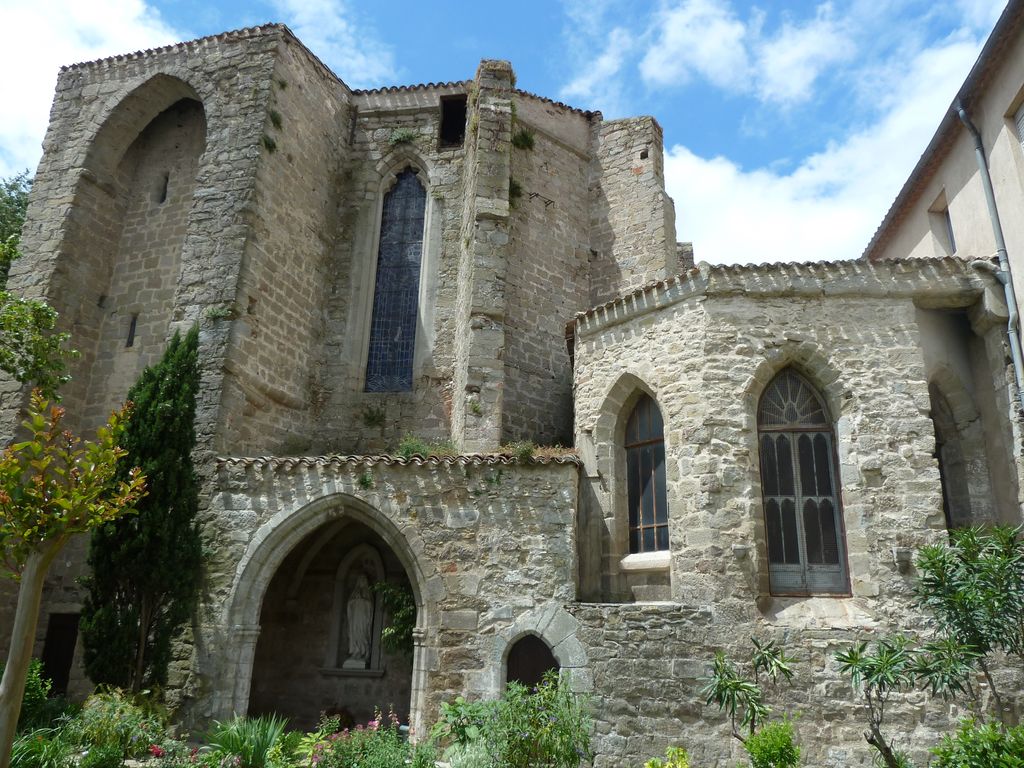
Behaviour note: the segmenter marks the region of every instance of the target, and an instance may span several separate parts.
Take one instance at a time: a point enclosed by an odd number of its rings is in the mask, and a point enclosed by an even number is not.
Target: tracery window
[[[832,425],[823,401],[813,387],[793,369],[784,369],[770,383],[761,398],[758,411],[761,474],[771,591],[780,594],[847,593],[848,588],[844,534],[837,490],[838,476]]]
[[[414,168],[408,167],[397,175],[395,183],[384,197],[366,372],[365,390],[369,392],[397,392],[412,390],[414,351],[417,321],[426,201],[426,191]]]
[[[627,423],[624,445],[626,458],[629,523],[629,552],[634,553],[668,550],[669,546],[663,420],[657,405],[650,396],[644,394],[636,404]]]

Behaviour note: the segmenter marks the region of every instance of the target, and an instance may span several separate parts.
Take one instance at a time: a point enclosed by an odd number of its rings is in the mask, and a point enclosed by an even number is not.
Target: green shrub
[[[324,720],[317,733],[323,737],[314,744],[309,754],[309,763],[319,768],[387,768],[409,765],[413,768],[431,768],[434,764],[434,749],[428,744],[411,747],[399,730],[398,718],[392,710],[386,717],[379,712],[368,724],[324,735]]]
[[[238,717],[223,723],[216,721],[207,737],[207,741],[212,752],[221,756],[236,758],[238,768],[266,768],[271,751],[284,735],[288,720],[273,715],[255,718]]]
[[[947,734],[939,745],[931,751],[938,757],[932,768],[1024,768],[1024,726],[1019,726],[1003,731],[995,723],[979,724],[968,718],[961,726],[955,734]]]
[[[746,739],[744,747],[751,759],[751,768],[794,768],[799,765],[800,749],[794,742],[794,734],[792,723],[788,720],[770,722]]]
[[[677,747],[671,747],[666,750],[666,758],[664,761],[657,758],[653,758],[644,764],[644,768],[689,768],[689,764],[688,755],[685,749]]]
[[[105,744],[98,746],[94,746],[89,749],[81,759],[78,764],[78,768],[119,768],[124,764],[124,759],[121,748],[116,744]]]
[[[39,659],[31,659],[17,728],[18,732],[48,728],[54,724],[56,720],[68,710],[70,706],[64,698],[48,699],[53,682],[43,675],[42,664]],[[3,674],[4,664],[0,663],[0,678]]]
[[[498,700],[468,702],[462,697],[457,697],[454,702],[442,702],[440,718],[432,730],[432,738],[444,740],[459,746],[465,746],[482,739],[485,735],[488,726],[495,716],[497,708],[500,704]]]
[[[505,696],[496,710],[496,715],[487,725],[487,740],[491,753],[504,768],[531,768],[536,765],[551,768],[575,768],[592,757],[590,745],[590,719],[586,712],[585,702],[576,697],[562,678],[555,672],[548,672],[542,683],[532,691],[514,682],[508,685]]]
[[[85,748],[115,746],[120,750],[122,757],[138,757],[147,753],[151,744],[160,744],[165,738],[164,726],[159,719],[146,713],[144,709],[118,688],[92,695],[84,703],[80,712],[67,723],[63,730],[71,742]]]
[[[73,764],[72,755],[73,747],[63,736],[59,729],[51,728],[41,728],[23,733],[14,741],[11,754],[11,768],[72,768]]]

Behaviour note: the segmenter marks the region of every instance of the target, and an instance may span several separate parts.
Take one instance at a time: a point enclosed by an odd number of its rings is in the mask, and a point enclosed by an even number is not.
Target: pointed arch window
[[[414,168],[408,167],[397,175],[394,186],[384,195],[366,373],[365,390],[369,392],[396,392],[412,390],[414,353],[417,325],[426,202],[426,191]]]
[[[776,594],[848,593],[844,531],[838,495],[838,475],[832,424],[821,396],[805,379],[792,369],[784,369],[770,383],[761,398],[758,411],[761,474],[771,591]]]
[[[669,550],[668,517],[665,466],[664,431],[661,413],[655,401],[649,395],[643,395],[636,404],[627,423],[625,438],[629,524],[629,552],[635,553]]]

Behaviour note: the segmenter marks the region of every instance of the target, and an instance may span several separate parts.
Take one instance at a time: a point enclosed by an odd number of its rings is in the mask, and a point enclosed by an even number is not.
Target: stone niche
[[[313,727],[322,713],[340,715],[344,726],[365,722],[372,718],[376,707],[385,712],[391,707],[404,722],[408,720],[411,688],[412,655],[387,651],[381,644],[381,631],[389,619],[381,596],[373,585],[384,581],[407,586],[409,581],[397,557],[375,533],[358,522],[347,520],[330,523],[311,534],[286,557],[268,588],[261,613],[259,638],[254,662],[249,712],[254,715],[273,712],[289,718],[292,727]]]

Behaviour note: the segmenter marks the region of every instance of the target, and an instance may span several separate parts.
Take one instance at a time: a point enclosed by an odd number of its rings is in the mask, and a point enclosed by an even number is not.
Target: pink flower
[[[166,754],[163,748],[156,744],[151,744],[148,749],[148,750],[152,756],[159,758],[163,757]]]

